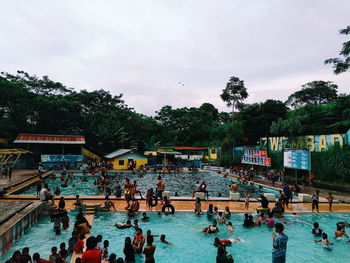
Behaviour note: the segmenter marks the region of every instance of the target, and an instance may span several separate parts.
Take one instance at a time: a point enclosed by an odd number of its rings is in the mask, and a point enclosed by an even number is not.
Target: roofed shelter
[[[42,161],[47,163],[68,162],[81,162],[83,158],[81,154],[82,150],[82,147],[85,143],[85,137],[80,135],[59,135],[37,134],[19,134],[13,143],[18,144],[21,148],[29,151],[33,153],[32,159],[27,159],[27,166],[36,166],[38,162]]]
[[[119,149],[105,156],[104,157],[110,161],[112,163],[113,169],[120,169],[124,170],[136,168],[147,165],[148,161],[148,159],[142,155],[138,153],[133,149]]]

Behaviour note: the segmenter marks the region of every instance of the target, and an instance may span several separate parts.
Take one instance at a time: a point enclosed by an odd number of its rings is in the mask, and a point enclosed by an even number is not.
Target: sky
[[[78,90],[85,89],[89,90],[104,89],[115,95],[122,93],[126,104],[140,113],[152,115],[164,105],[175,107],[197,107],[206,102],[212,103],[221,111],[229,111],[219,95],[232,75],[245,81],[249,96],[245,103],[263,102],[267,99],[278,99],[284,101],[304,84],[314,80],[334,81],[339,87],[339,93],[350,93],[350,72],[334,76],[331,66],[323,63],[326,58],[337,57],[343,42],[348,41],[349,37],[339,35],[339,30],[349,25],[350,0],[236,0],[224,1],[195,0],[187,1],[178,0],[110,1],[93,1],[1,0],[0,5],[0,71],[14,73],[19,69],[38,76],[47,75],[51,79]]]

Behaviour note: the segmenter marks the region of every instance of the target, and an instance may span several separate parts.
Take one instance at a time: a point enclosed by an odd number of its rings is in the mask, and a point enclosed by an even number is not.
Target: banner
[[[343,134],[338,134],[316,135],[310,135],[291,137],[286,137],[282,136],[278,137],[269,137],[267,142],[267,137],[260,138],[260,146],[264,149],[266,149],[268,145],[270,151],[283,151],[283,149],[293,148],[294,149],[306,149],[312,152],[316,152],[327,151],[331,147],[338,144],[341,148],[344,145],[350,145],[350,129],[347,133]]]
[[[46,162],[79,162],[83,161],[83,155],[41,155],[41,161],[45,163]]]
[[[283,156],[283,164],[285,168],[299,169],[304,170],[311,170],[311,166],[310,153],[308,150],[295,150],[289,149],[284,151]]]
[[[267,153],[267,151],[245,149],[243,154],[241,163],[248,164],[266,166],[271,166],[271,158],[268,158]]]

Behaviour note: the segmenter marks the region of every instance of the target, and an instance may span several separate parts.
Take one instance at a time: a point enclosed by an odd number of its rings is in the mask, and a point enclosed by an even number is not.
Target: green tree
[[[340,58],[331,58],[324,61],[325,64],[332,64],[333,66],[333,71],[335,74],[339,74],[345,72],[350,69],[350,41],[348,41],[343,43],[343,46],[341,51],[339,52]],[[346,35],[350,35],[350,25],[345,28],[340,30],[340,34]]]
[[[232,107],[232,112],[233,114],[235,108],[236,108],[248,97],[248,93],[243,80],[241,80],[237,77],[232,76],[229,80],[226,85],[225,89],[223,89],[221,95],[220,95],[222,100],[226,103],[228,107]]]
[[[307,105],[322,104],[333,102],[337,99],[337,90],[338,86],[330,81],[323,81],[314,81],[307,83],[303,85],[301,90],[294,93],[289,96],[285,104],[295,107],[299,107]]]

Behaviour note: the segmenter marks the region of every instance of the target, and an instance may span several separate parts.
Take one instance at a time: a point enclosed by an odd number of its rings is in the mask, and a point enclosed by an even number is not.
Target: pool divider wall
[[[12,217],[0,226],[0,255],[4,254],[13,246],[14,242],[22,237],[22,235],[26,233],[30,227],[36,224],[38,220],[44,213],[44,208],[42,202],[34,202],[29,205],[18,213]]]

